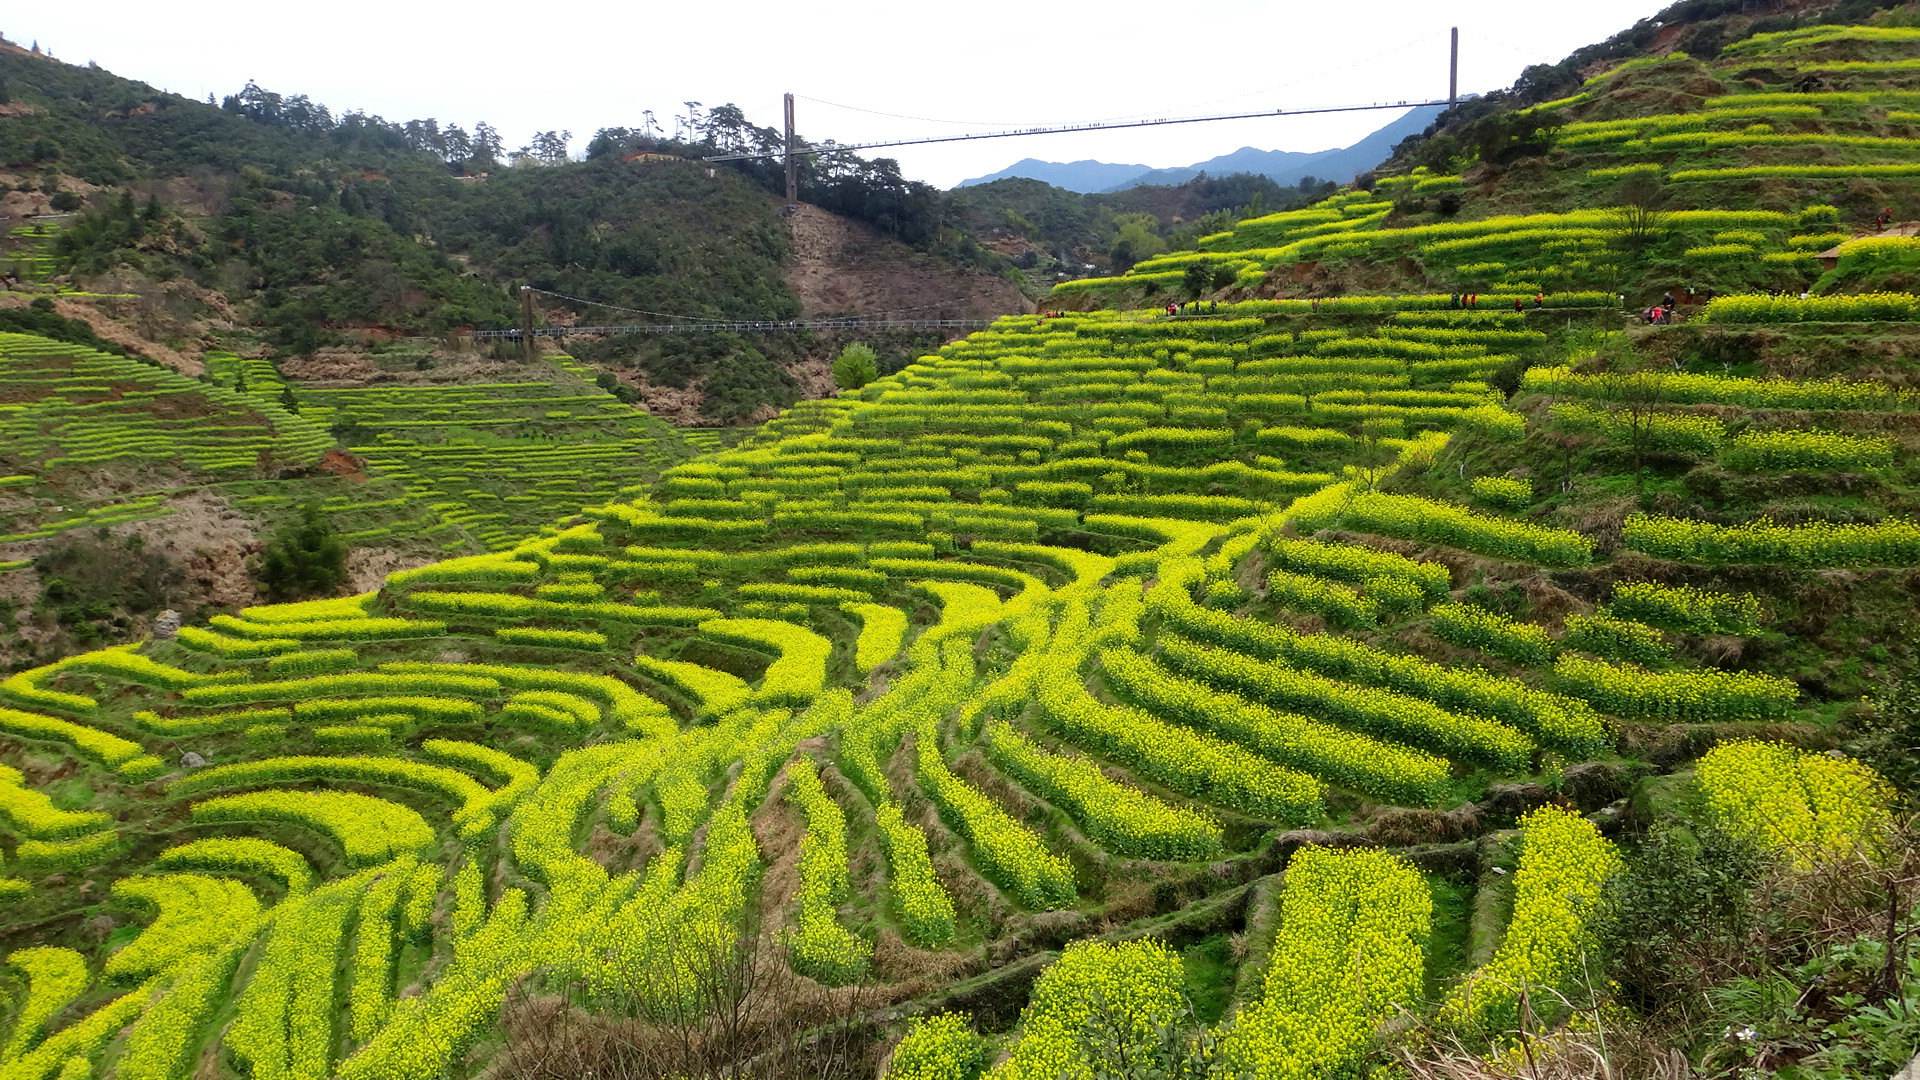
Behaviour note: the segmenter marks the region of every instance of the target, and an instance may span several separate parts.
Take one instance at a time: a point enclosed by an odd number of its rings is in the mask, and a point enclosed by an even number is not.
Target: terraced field
[[[90,479],[108,469],[127,475],[146,470],[171,479],[183,471],[213,478],[310,467],[332,442],[324,427],[279,408],[137,360],[23,334],[0,334],[0,471],[4,471],[0,552],[29,553],[28,544],[73,528],[114,523],[167,513],[165,484],[106,498]]]
[[[1628,798],[1660,815],[1680,800],[1785,866],[1882,857],[1893,794],[1871,769],[1827,754],[1834,718],[1898,661],[1920,565],[1920,403],[1900,354],[1914,340],[1912,295],[1718,298],[1693,324],[1623,330],[1612,283],[1584,250],[1616,252],[1606,210],[1479,218],[1387,227],[1395,193],[1466,190],[1458,178],[1407,174],[1294,214],[1262,218],[1082,293],[1135,289],[1193,263],[1226,267],[1250,286],[1298,260],[1418,260],[1449,291],[1232,300],[1191,318],[1127,309],[1007,318],[859,391],[794,407],[741,442],[647,475],[648,424],[550,384],[297,391],[302,423],[351,423],[355,452],[488,551],[399,572],[367,595],[248,609],[158,640],[83,654],[0,681],[0,939],[8,951],[0,1077],[537,1075],[502,1029],[587,1013],[651,1020],[705,1012],[738,941],[764,930],[810,1002],[860,999],[867,1059],[904,1078],[1093,1076],[1092,1053],[1136,1076],[1200,1052],[1202,1076],[1365,1076],[1389,1022],[1480,1040],[1555,1021],[1590,992],[1605,890],[1622,871]],[[1832,218],[1820,208],[1717,209],[1703,197],[1668,216],[1669,244],[1739,243]],[[591,493],[579,474],[618,492],[535,537],[514,531]],[[1463,275],[1499,275],[1475,309],[1454,306]],[[489,471],[500,462],[535,480],[512,502]],[[544,449],[529,409],[570,433]]]
[[[31,221],[13,227],[4,238],[6,272],[12,275],[19,287],[35,291],[55,291],[49,282],[56,264],[55,248],[60,228],[60,219],[50,217]]]
[[[347,529],[350,540],[384,542],[409,529],[436,540],[442,552],[498,550],[588,505],[637,490],[667,465],[694,452],[691,444],[671,427],[593,386],[592,373],[565,355],[528,370],[509,369],[504,381],[388,383],[346,386],[286,383],[263,361],[250,361],[246,384],[254,396],[276,401],[289,396],[301,413],[333,431],[380,485],[381,499],[340,500],[339,510],[349,512],[379,501],[412,514],[411,521],[389,520]],[[253,492],[241,505],[265,506],[265,492]]]
[[[500,549],[590,505],[635,489],[695,448],[675,430],[596,388],[588,371],[564,355],[495,383],[391,383],[335,388],[287,382],[267,360],[211,353],[206,378],[193,379],[149,363],[22,334],[0,335],[0,468],[6,487],[0,494],[0,562],[28,560],[40,541],[68,530],[166,515],[175,498],[205,490],[268,522],[289,518],[306,502],[318,502],[350,543],[459,554]],[[340,442],[364,470],[344,476],[316,468]]]
[[[138,299],[135,294],[89,292],[57,280],[61,265],[58,249],[61,234],[72,219],[71,214],[53,214],[30,218],[10,228],[0,238],[0,274],[9,275],[12,281],[8,290],[82,301],[110,301]]]
[[[1920,39],[1912,27],[1845,27],[1755,35],[1705,62],[1677,53],[1623,64],[1594,75],[1579,93],[1525,110],[1557,118],[1549,136],[1552,150],[1523,183],[1501,183],[1417,169],[1303,209],[1252,218],[1199,241],[1199,250],[1148,258],[1120,277],[1083,279],[1062,284],[1056,295],[1066,302],[1107,297],[1129,302],[1157,290],[1178,291],[1190,266],[1206,266],[1218,280],[1254,289],[1277,269],[1309,267],[1317,274],[1366,281],[1385,266],[1416,267],[1416,277],[1435,289],[1482,293],[1480,306],[1509,308],[1540,290],[1597,289],[1613,293],[1652,271],[1700,289],[1803,290],[1823,272],[1815,256],[1842,243],[1850,262],[1895,261],[1914,244],[1855,237],[1881,207],[1903,206],[1920,169],[1920,79],[1910,57]],[[1407,224],[1389,221],[1439,201],[1480,196],[1481,212]],[[1621,209],[1622,188],[1638,184],[1637,212]],[[1796,89],[1808,77],[1818,78],[1820,89]],[[1648,102],[1669,103],[1673,111],[1651,110]],[[1622,232],[1643,234],[1622,245]]]
[[[688,919],[722,929],[756,903],[793,927],[793,963],[826,981],[888,977],[903,948],[974,951],[1056,908],[1090,931],[1173,902],[1181,889],[1253,880],[1287,854],[1272,827],[1379,820],[1385,806],[1448,807],[1552,760],[1586,761],[1612,743],[1608,718],[1749,722],[1791,716],[1801,694],[1786,678],[1688,664],[1673,649],[1691,633],[1759,633],[1751,599],[1643,584],[1553,633],[1455,600],[1481,559],[1520,569],[1592,565],[1592,539],[1505,511],[1376,490],[1394,472],[1432,471],[1453,430],[1495,446],[1527,437],[1527,422],[1472,376],[1501,366],[1544,339],[1523,317],[1435,311],[1433,297],[1379,297],[1353,305],[1390,313],[1363,326],[1324,329],[1307,316],[1012,318],[854,396],[799,405],[740,447],[670,469],[650,498],[596,507],[587,522],[509,550],[396,574],[377,595],[247,611],[143,648],[90,654],[0,683],[26,773],[50,777],[72,753],[130,796],[126,813],[24,835],[11,861],[24,922],[56,917],[78,898],[46,873],[155,863],[115,888],[147,890],[176,964],[149,962],[127,994],[101,986],[103,1017],[150,999],[118,1059],[122,1073],[166,1075],[207,1047],[220,987],[244,953],[261,951],[221,1051],[251,1068],[302,1060],[358,1076],[435,1075],[482,1029],[515,978],[617,980],[647,968]],[[755,892],[764,861],[749,824],[781,789],[803,808],[809,842],[793,898]],[[102,1051],[120,1025],[100,1021],[36,1040],[14,1072],[39,1076]],[[1920,555],[1882,527],[1861,555],[1841,537],[1809,538],[1812,562],[1912,566]],[[1484,654],[1485,666],[1437,662],[1368,639],[1426,632]],[[292,992],[318,948],[337,952],[345,972],[336,991]],[[242,909],[216,921],[164,914],[206,888]],[[637,834],[639,849],[596,860],[577,849],[576,837]],[[393,974],[432,961],[438,974],[402,1008]],[[1647,518],[1623,538],[1657,537],[1680,525]],[[1754,384],[1806,395],[1824,384]],[[215,764],[178,770],[188,750]],[[278,953],[306,961],[279,974]]]

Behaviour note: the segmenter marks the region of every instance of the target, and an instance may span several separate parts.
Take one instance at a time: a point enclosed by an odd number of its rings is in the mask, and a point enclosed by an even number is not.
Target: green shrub
[[[1115,945],[1097,939],[1072,942],[1040,976],[1021,1015],[1020,1033],[1006,1062],[996,1068],[995,1075],[1013,1080],[1082,1076],[1175,1076],[1186,1057],[1182,1029],[1190,1014],[1180,956],[1157,941],[1141,940]]]
[[[1908,321],[1920,318],[1920,296],[1910,293],[1864,293],[1839,295],[1798,297],[1789,295],[1742,294],[1717,297],[1709,301],[1703,316],[1707,321],[1725,323],[1772,323],[1814,321]]]
[[[1581,566],[1592,560],[1592,541],[1572,531],[1479,515],[1461,506],[1410,495],[1398,495],[1371,491],[1351,493],[1330,489],[1328,493],[1300,500],[1293,507],[1295,525],[1305,530],[1342,526],[1399,538],[1444,544],[1493,557],[1552,566]]]
[[[1761,673],[1702,670],[1655,672],[1630,664],[1614,664],[1565,653],[1555,663],[1554,676],[1562,688],[1617,716],[1683,723],[1772,720],[1785,715],[1796,704],[1800,690],[1791,680]]]
[[[1689,458],[1711,457],[1723,443],[1725,432],[1722,422],[1712,417],[1676,412],[1613,410],[1574,403],[1555,403],[1548,412],[1556,426],[1571,432],[1596,435],[1614,446],[1631,450],[1637,445],[1643,452]]]
[[[986,745],[993,760],[1028,787],[1069,810],[1102,845],[1118,853],[1156,859],[1199,860],[1217,857],[1223,848],[1219,826],[1200,812],[1173,805],[1110,779],[1092,760],[1052,754],[1042,749],[1003,722],[995,721],[986,727]]]
[[[1378,604],[1354,588],[1319,577],[1277,568],[1269,572],[1266,583],[1269,597],[1283,607],[1318,615],[1325,619],[1329,625],[1345,628],[1369,625],[1377,621]]]
[[[1271,560],[1278,566],[1300,572],[1362,585],[1369,594],[1378,598],[1385,580],[1404,582],[1413,587],[1417,596],[1442,597],[1451,586],[1450,571],[1441,564],[1414,560],[1398,554],[1354,544],[1332,543],[1311,539],[1294,539],[1281,536],[1269,541],[1267,547]]]
[[[1280,900],[1280,926],[1264,978],[1262,998],[1238,1013],[1222,1035],[1221,1058],[1232,1076],[1299,1078],[1366,1075],[1360,1071],[1381,1027],[1422,995],[1426,947],[1431,932],[1433,893],[1415,866],[1388,852],[1305,847],[1289,861]]]
[[[1893,439],[1883,436],[1852,436],[1831,432],[1807,430],[1743,432],[1726,445],[1720,456],[1721,463],[1731,469],[1746,471],[1805,469],[1835,470],[1840,469],[1884,468],[1893,464],[1897,446]]]
[[[837,386],[844,390],[858,390],[878,377],[877,357],[873,349],[863,343],[853,342],[844,347],[831,363],[831,372]]]
[[[1513,1029],[1525,1001],[1537,1012],[1553,1016],[1565,1010],[1559,1002],[1575,991],[1576,979],[1584,974],[1582,960],[1597,947],[1596,926],[1603,915],[1606,884],[1623,866],[1618,850],[1587,821],[1573,811],[1547,805],[1520,820],[1521,859],[1514,877],[1514,911],[1499,947],[1489,962],[1469,974],[1445,999],[1440,1012],[1441,1023],[1495,1036]]]
[[[275,600],[291,600],[337,592],[346,581],[348,546],[338,535],[329,519],[322,514],[317,503],[310,502],[302,507],[299,517],[276,532],[265,547],[260,566],[260,579],[268,595]]]
[[[1766,518],[1734,526],[1635,513],[1625,520],[1622,531],[1623,546],[1662,558],[1691,562],[1722,563],[1773,563],[1778,565],[1808,567],[1881,566],[1900,567],[1920,565],[1920,524],[1898,518],[1871,524],[1833,524],[1779,525]]]

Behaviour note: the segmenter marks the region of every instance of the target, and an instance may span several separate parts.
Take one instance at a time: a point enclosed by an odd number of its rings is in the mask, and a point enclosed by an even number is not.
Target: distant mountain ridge
[[[994,173],[962,181],[955,187],[966,187],[1012,178],[1038,180],[1066,190],[1087,194],[1117,189],[1132,179],[1154,171],[1151,166],[1135,164],[1116,164],[1087,159],[1071,162],[1050,162],[1032,158],[1026,158]]]
[[[1112,192],[1147,185],[1179,185],[1202,173],[1217,177],[1244,173],[1263,176],[1283,185],[1295,184],[1307,176],[1344,183],[1386,159],[1401,140],[1424,131],[1443,108],[1431,106],[1414,109],[1349,146],[1313,152],[1260,149],[1248,146],[1189,166],[1155,169],[1148,166],[1117,164],[1086,160],[1063,163],[1027,158],[991,174],[962,181],[957,187],[967,187],[1009,178],[1033,179],[1085,194]]]

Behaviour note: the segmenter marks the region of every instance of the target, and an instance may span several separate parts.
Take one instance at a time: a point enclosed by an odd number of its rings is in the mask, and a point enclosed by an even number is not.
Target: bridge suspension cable
[[[867,150],[1094,131],[1107,131],[1238,120],[1455,105],[1459,102],[1458,59],[1459,34],[1457,25],[1449,32],[1448,95],[1446,99],[1383,102],[1144,119],[1105,119],[1076,124],[1050,125],[839,144],[835,143],[807,144],[798,139],[795,122],[796,94],[789,92],[784,95],[784,137],[778,150],[735,150],[703,157],[705,164],[780,159],[784,164],[786,199],[790,207],[798,204],[798,162],[801,158]],[[942,123],[931,118],[919,118],[919,122]]]
[[[1458,102],[1454,99],[1401,101],[1291,109],[1280,109],[1196,116],[1091,123],[942,135],[848,144],[829,143],[796,145],[792,150],[756,151],[747,150],[707,156],[700,160],[712,163],[808,156],[886,148],[1069,133],[1130,129],[1234,120],[1327,114],[1377,110],[1448,106]]]
[[[705,317],[652,311],[586,299],[529,285],[523,285],[521,290],[569,302],[620,312],[660,318],[694,321],[700,321]]]

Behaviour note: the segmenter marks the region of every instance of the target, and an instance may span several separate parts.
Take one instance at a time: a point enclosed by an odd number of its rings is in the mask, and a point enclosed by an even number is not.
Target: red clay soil
[[[364,462],[339,448],[334,448],[327,451],[316,465],[320,470],[356,482],[365,482],[367,478],[364,472]]]

